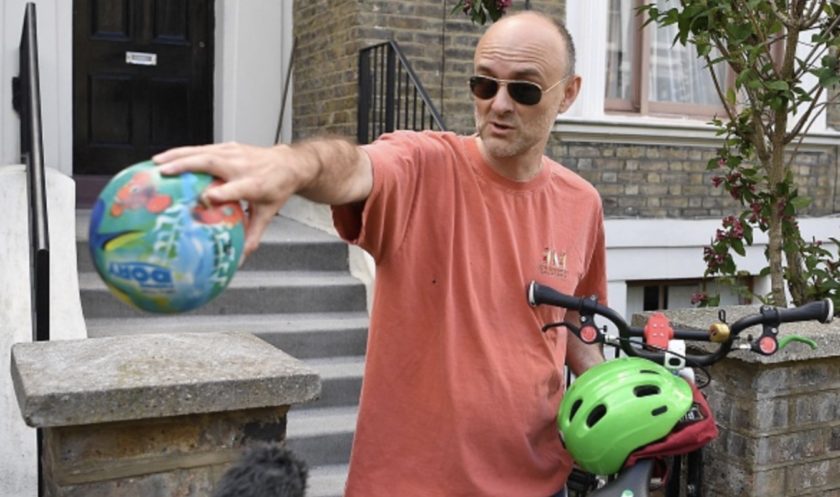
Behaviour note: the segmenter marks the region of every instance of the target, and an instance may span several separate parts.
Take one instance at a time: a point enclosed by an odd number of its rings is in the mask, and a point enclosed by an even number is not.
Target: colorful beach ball
[[[216,181],[212,176],[200,173],[187,173],[171,176],[161,176],[151,160],[128,167],[113,177],[100,194],[93,209],[89,231],[89,247],[95,267],[111,292],[121,300],[141,310],[157,313],[177,313],[195,309],[215,298],[226,288],[238,267],[244,244],[244,214],[238,202],[207,207],[198,201],[201,192]]]

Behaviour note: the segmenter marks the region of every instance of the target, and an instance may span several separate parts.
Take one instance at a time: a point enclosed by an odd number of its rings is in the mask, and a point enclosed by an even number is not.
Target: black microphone
[[[289,450],[277,444],[260,443],[252,446],[246,452],[232,467],[225,472],[216,487],[213,497],[304,497],[305,493],[308,470],[306,463],[299,459]]]

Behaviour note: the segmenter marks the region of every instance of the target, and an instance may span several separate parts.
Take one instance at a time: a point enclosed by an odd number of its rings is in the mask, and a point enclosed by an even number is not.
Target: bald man
[[[175,149],[154,157],[165,175],[189,170],[209,172],[227,182],[205,193],[207,202],[248,201],[251,219],[245,252],[254,251],[268,223],[293,193],[332,206],[335,227],[344,239],[367,250],[377,263],[376,281],[362,393],[346,491],[346,497],[423,497],[450,496],[547,497],[561,495],[572,464],[555,429],[555,415],[564,391],[564,365],[578,375],[603,359],[599,348],[587,346],[557,330],[540,333],[541,324],[577,318],[548,307],[530,308],[525,299],[526,282],[536,280],[573,295],[595,295],[606,302],[605,258],[602,208],[598,193],[586,181],[543,154],[556,116],[568,109],[579,93],[582,79],[574,73],[574,46],[566,28],[547,17],[530,11],[505,17],[488,29],[475,48],[474,75],[468,81],[474,97],[476,134],[467,137],[445,132],[395,132],[361,148],[338,139],[309,140],[295,145],[264,148],[227,144]]]

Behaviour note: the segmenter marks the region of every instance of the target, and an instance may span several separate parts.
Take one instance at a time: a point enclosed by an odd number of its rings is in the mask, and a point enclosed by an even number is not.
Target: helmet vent
[[[580,407],[582,403],[582,399],[577,399],[573,404],[570,410],[569,419],[569,421],[572,421],[576,413]]]
[[[668,407],[663,405],[663,406],[657,408],[652,411],[651,414],[653,416],[658,416],[663,414],[667,412],[668,411]]]
[[[645,374],[654,374],[658,375],[659,373],[659,372],[652,370],[642,369],[638,372]]]
[[[634,388],[634,394],[638,397],[645,397],[655,395],[662,393],[659,387],[655,385],[641,385],[643,386],[638,386]]]
[[[601,419],[603,418],[607,411],[606,406],[602,404],[600,404],[592,409],[586,421],[588,427],[591,428]]]

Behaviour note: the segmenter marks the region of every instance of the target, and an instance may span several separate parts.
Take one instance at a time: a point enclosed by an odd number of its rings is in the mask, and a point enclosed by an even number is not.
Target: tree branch
[[[812,93],[816,92],[814,96],[811,97],[811,100],[807,109],[801,116],[790,132],[786,135],[784,143],[786,144],[792,142],[796,135],[800,133],[803,127],[805,121],[807,121],[809,115],[819,106],[824,105],[818,101],[821,93],[826,89],[818,84],[813,87],[808,93],[809,97]]]
[[[807,11],[804,15],[800,25],[801,29],[805,30],[809,29],[812,25],[816,23],[822,15],[822,11],[825,4],[825,0],[821,0],[818,2],[814,2],[810,3],[810,6]]]
[[[735,120],[736,109],[730,105],[728,101],[712,64],[709,56],[705,55],[704,57],[707,63],[715,88],[720,100],[723,104],[726,112],[731,121]]]
[[[799,140],[797,141],[788,163],[789,168],[792,164],[793,158],[795,157],[808,132],[813,124],[819,116],[819,111],[813,117],[811,121],[807,126],[802,134],[799,136]],[[829,106],[840,101],[840,90],[834,96],[824,102],[817,104],[814,108],[819,107],[823,107],[827,109]],[[795,138],[797,134],[791,133],[790,139],[791,140],[785,143],[792,143],[794,138]],[[819,89],[821,91],[825,89],[822,87],[814,87]]]

